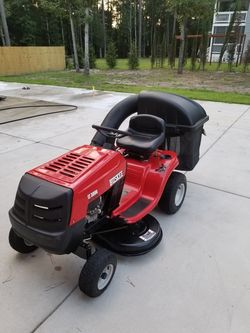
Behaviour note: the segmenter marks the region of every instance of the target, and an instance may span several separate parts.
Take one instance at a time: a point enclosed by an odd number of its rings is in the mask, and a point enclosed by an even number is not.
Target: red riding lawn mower
[[[144,254],[156,247],[162,239],[162,230],[157,220],[150,214],[157,205],[167,214],[174,214],[180,209],[185,197],[187,184],[185,175],[174,170],[191,171],[199,160],[199,150],[204,123],[209,119],[203,108],[195,102],[180,96],[154,92],[143,92],[138,95],[129,97],[116,105],[108,114],[100,126],[92,125],[97,131],[90,145],[84,145],[27,172],[20,181],[13,208],[9,212],[12,227],[9,234],[9,242],[12,248],[21,253],[30,253],[39,247],[54,254],[68,254],[72,252],[87,260],[79,276],[79,287],[87,296],[96,297],[103,293],[110,283],[116,270],[117,261],[114,252],[121,255],[134,256]],[[134,114],[129,121],[129,128],[125,131],[118,129],[125,119]]]

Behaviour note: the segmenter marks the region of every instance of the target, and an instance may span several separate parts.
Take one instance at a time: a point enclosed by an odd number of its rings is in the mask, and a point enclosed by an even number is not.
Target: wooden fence
[[[65,47],[0,47],[0,75],[14,75],[46,71],[61,70],[65,69]]]

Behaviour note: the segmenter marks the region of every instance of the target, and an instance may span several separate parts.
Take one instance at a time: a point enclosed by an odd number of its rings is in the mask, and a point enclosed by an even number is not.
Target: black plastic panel
[[[177,127],[182,129],[191,130],[195,129],[201,125],[208,120],[205,110],[199,104],[194,101],[178,95],[158,92],[143,92],[139,94],[138,101],[138,105],[137,110],[138,114],[149,114],[154,115],[161,118],[165,120],[167,127]]]
[[[13,209],[13,213],[23,224],[34,227],[48,232],[54,231],[61,232],[69,223],[71,211],[72,195],[72,190],[68,188],[51,183],[28,174],[25,174],[22,178],[19,184]]]

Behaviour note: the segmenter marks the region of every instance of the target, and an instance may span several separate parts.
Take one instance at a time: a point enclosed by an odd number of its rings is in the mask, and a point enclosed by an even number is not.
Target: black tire
[[[90,297],[95,297],[99,296],[106,290],[110,283],[114,275],[116,268],[117,264],[117,260],[115,255],[105,249],[99,249],[88,259],[81,272],[79,278],[79,287],[81,291]]]
[[[160,200],[158,204],[159,208],[164,212],[168,214],[174,214],[179,210],[182,205],[185,198],[187,186],[186,176],[184,174],[177,172],[173,172],[170,177],[166,185]]]
[[[19,237],[15,232],[13,228],[11,228],[9,234],[9,243],[12,248],[16,251],[23,254],[31,253],[37,249],[37,246],[33,245],[28,245],[23,238]]]

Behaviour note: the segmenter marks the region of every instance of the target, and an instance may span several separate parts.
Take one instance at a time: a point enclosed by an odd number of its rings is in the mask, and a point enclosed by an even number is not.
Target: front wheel
[[[82,270],[80,274],[79,281],[79,287],[81,291],[90,297],[95,297],[99,296],[106,290],[112,279],[114,275],[116,268],[117,264],[117,260],[115,255],[105,249],[99,249],[88,259]]]
[[[37,246],[30,244],[27,242],[22,238],[17,235],[13,228],[11,228],[9,234],[9,243],[12,248],[16,251],[23,254],[31,253],[37,249]]]
[[[179,210],[183,203],[186,194],[187,184],[186,177],[184,174],[177,172],[173,172],[168,181],[166,185],[160,200],[158,204],[159,208],[164,212],[168,214],[174,214]]]

